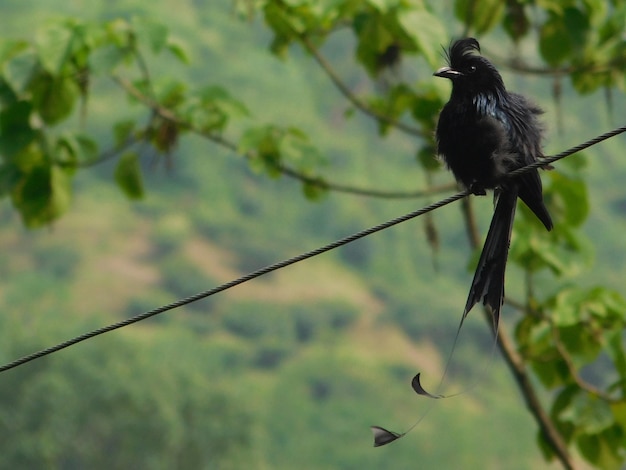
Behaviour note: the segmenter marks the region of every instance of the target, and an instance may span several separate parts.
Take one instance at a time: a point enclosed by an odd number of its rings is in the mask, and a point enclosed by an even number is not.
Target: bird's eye
[[[472,73],[476,71],[476,66],[473,65],[469,67],[469,72]]]

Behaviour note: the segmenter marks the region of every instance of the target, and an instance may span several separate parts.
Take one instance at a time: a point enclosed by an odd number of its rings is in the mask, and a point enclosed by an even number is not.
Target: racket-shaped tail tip
[[[436,399],[445,398],[443,395],[437,394],[438,395],[432,394],[424,389],[420,381],[420,377],[421,373],[418,373],[412,380],[411,385],[413,389],[417,394],[421,396],[425,396],[429,398]]]
[[[402,437],[404,434],[397,433],[383,428],[379,426],[371,426],[370,429],[372,430],[374,437],[374,447],[380,447],[388,444]]]

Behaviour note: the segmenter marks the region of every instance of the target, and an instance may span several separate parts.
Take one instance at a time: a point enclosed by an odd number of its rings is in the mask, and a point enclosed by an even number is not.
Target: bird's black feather
[[[485,189],[495,189],[497,197],[495,211],[476,271],[465,308],[464,315],[480,300],[491,308],[497,321],[504,296],[504,276],[512,226],[518,196],[541,221],[548,230],[552,229],[553,224],[543,200],[541,181],[537,170],[530,171],[518,178],[503,181],[502,177],[511,171],[533,162],[542,157],[542,128],[538,120],[541,110],[522,96],[507,91],[501,76],[493,64],[485,58],[479,55],[480,47],[476,38],[466,38],[454,42],[447,51],[448,66],[438,70],[434,75],[451,79],[452,89],[450,100],[441,111],[436,133],[438,152],[459,182],[477,194],[484,194]]]

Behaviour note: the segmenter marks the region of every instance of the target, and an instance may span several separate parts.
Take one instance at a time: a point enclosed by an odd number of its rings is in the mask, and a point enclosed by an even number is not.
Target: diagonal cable
[[[94,337],[132,324],[208,297],[269,273],[327,252],[357,240],[419,216],[461,199],[469,194],[468,191],[463,191],[423,208],[404,215],[338,240],[316,249],[267,266],[211,289],[137,315],[110,325],[89,332],[53,346],[23,357],[0,367],[0,372],[3,372],[42,357]]]
[[[132,317],[78,336],[56,345],[39,351],[10,362],[0,367],[0,373],[56,352],[86,340],[141,321],[154,316],[211,296],[269,273],[319,255],[409,220],[425,214],[461,199],[470,194],[468,190],[464,190],[423,208],[361,231],[313,250],[267,266],[211,289],[137,315]],[[626,126],[622,126],[569,149],[554,156],[545,158],[510,173],[506,177],[517,177],[536,168],[542,167],[592,146],[626,131]]]

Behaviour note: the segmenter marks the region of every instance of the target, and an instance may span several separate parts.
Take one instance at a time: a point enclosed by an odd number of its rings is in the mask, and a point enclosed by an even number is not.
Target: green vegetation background
[[[410,378],[419,370],[433,387],[441,374],[461,313],[470,277],[466,267],[469,258],[458,206],[449,206],[434,215],[442,237],[440,250],[434,254],[426,241],[421,220],[413,221],[200,302],[93,340],[0,376],[0,468],[356,468],[487,468],[528,469],[546,466],[535,444],[536,431],[500,358],[490,359],[490,338],[480,314],[472,314],[463,330],[448,384],[450,392],[472,386],[470,393],[438,403],[410,436],[390,446],[374,450],[369,425],[378,424],[402,431],[428,410],[431,403],[418,399],[409,388]],[[333,194],[313,204],[303,197],[298,183],[255,174],[243,159],[198,139],[188,138],[176,152],[170,172],[156,156],[146,170],[147,199],[131,204],[111,183],[114,165],[103,164],[77,176],[75,204],[67,215],[47,229],[27,231],[5,199],[0,206],[0,359],[3,363],[84,332],[217,285],[262,266],[299,253],[423,205],[425,201],[388,201]],[[343,118],[347,105],[312,61],[301,55],[284,63],[267,53],[268,36],[261,24],[240,22],[227,1],[88,1],[6,2],[0,24],[4,36],[22,37],[59,14],[94,19],[147,15],[167,24],[193,53],[193,69],[179,71],[192,84],[219,83],[245,99],[257,120],[305,128],[333,161],[333,176],[364,186],[411,189],[419,187],[423,177],[414,161],[415,143],[403,135],[379,140],[375,125],[364,117]],[[579,285],[601,284],[621,290],[626,276],[623,234],[626,229],[624,138],[592,148],[587,157],[592,210],[585,231],[597,254],[594,269],[580,272]],[[547,80],[506,75],[508,87],[535,97],[547,111],[548,153],[560,151],[626,120],[624,97],[614,97],[612,115],[600,93],[582,98],[566,90],[562,105],[562,133],[556,132],[556,111]],[[106,147],[111,116],[128,107],[104,84],[92,103],[87,123]],[[359,77],[351,69],[344,43],[324,49],[351,84],[358,87]],[[481,226],[485,229],[492,205],[486,197],[481,204]],[[509,271],[507,292],[515,296],[515,269]],[[177,75],[163,62],[151,66]]]

